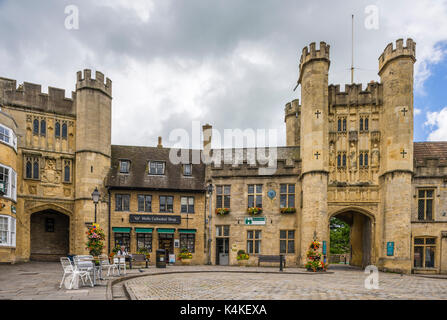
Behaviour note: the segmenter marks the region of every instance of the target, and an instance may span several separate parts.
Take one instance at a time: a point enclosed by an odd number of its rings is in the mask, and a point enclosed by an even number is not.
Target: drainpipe
[[[109,231],[108,238],[108,254],[110,257],[111,250],[111,246],[110,248],[111,242],[111,206],[110,208],[111,200],[111,196],[110,189],[111,188],[107,187],[108,193],[108,227]]]

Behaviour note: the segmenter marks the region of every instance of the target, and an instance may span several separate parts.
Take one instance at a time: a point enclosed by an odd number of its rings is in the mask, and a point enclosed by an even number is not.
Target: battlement
[[[403,39],[398,39],[396,42],[396,48],[393,47],[393,43],[389,43],[386,47],[384,51],[379,58],[379,75],[383,68],[391,61],[397,58],[404,57],[408,57],[412,58],[415,63],[416,59],[416,43],[409,37],[406,42],[406,47],[403,46]]]
[[[84,88],[88,88],[101,91],[107,95],[111,97],[112,95],[112,81],[108,78],[106,78],[106,82],[104,82],[104,74],[98,71],[96,71],[95,75],[95,79],[92,79],[91,74],[91,69],[84,69],[84,71],[77,71],[77,76],[76,91]]]
[[[0,97],[3,104],[29,108],[45,112],[49,112],[70,115],[75,115],[74,104],[75,93],[72,93],[72,99],[65,97],[65,91],[66,90],[52,87],[48,87],[48,93],[42,93],[41,89],[41,85],[25,82],[17,87],[17,81],[15,80],[4,78],[0,78]]]
[[[383,93],[382,84],[374,81],[371,81],[367,86],[365,90],[362,89],[362,84],[345,84],[345,91],[340,91],[340,85],[329,85],[329,105],[332,106],[359,105],[381,105],[383,101]]]
[[[302,53],[300,60],[300,68],[299,66],[300,73],[300,77],[298,82],[301,83],[302,74],[304,66],[308,63],[312,61],[324,60],[330,63],[329,54],[330,50],[330,46],[325,43],[324,41],[320,42],[320,46],[319,50],[316,50],[316,44],[317,43],[313,42],[307,48],[307,46],[303,48]]]
[[[301,106],[299,103],[299,99],[296,99],[286,104],[284,110],[286,119],[289,116],[295,116],[296,118],[297,112],[299,115]]]

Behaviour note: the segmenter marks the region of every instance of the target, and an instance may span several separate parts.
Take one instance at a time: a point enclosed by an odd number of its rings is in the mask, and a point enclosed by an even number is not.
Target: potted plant
[[[216,208],[215,212],[216,212],[217,215],[221,215],[221,216],[229,214],[230,210],[229,208]]]
[[[314,272],[322,272],[327,271],[328,264],[321,261],[321,253],[319,252],[318,251],[320,247],[320,243],[317,241],[313,241],[310,246],[308,251],[307,252],[307,262],[305,265],[305,269],[306,267],[307,271]]]
[[[141,254],[145,255],[145,257],[148,261],[150,257],[150,255],[148,249],[145,247],[140,248],[137,252],[137,254]]]
[[[187,248],[182,248],[180,254],[179,253],[178,257],[183,265],[190,265],[191,263],[192,255],[193,254],[189,252]]]
[[[262,208],[256,207],[249,207],[247,210],[248,213],[252,215],[258,215],[262,213]]]
[[[94,226],[90,227],[86,233],[87,235],[86,249],[88,249],[91,256],[97,257],[101,254],[104,247],[104,243],[105,235],[102,229],[94,225]],[[99,259],[97,262],[99,263]]]
[[[249,258],[249,255],[244,251],[246,250],[239,250],[237,253],[237,257],[238,265],[241,266],[246,266],[248,262]]]
[[[283,208],[280,208],[280,213],[285,214],[291,214],[296,213],[296,208],[292,207],[287,207]]]

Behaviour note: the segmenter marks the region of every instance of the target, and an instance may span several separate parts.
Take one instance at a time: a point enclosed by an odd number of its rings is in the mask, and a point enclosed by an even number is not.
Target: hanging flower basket
[[[280,213],[285,214],[291,214],[296,213],[296,208],[292,207],[288,207],[284,208],[280,208]]]
[[[100,256],[104,247],[104,243],[105,235],[102,229],[98,227],[94,226],[91,226],[86,233],[87,235],[86,249],[88,249],[91,256]]]
[[[256,207],[251,207],[247,209],[247,213],[253,215],[258,215],[262,213],[262,208]]]
[[[222,215],[220,216],[226,215],[230,213],[230,209],[228,208],[216,208],[215,213],[218,215]]]

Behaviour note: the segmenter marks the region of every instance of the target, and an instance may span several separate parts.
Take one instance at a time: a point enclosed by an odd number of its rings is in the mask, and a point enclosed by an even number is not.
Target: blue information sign
[[[322,251],[323,255],[326,255],[327,253],[327,242],[325,241],[323,241]]]
[[[387,242],[387,256],[393,256],[394,254],[394,242]]]

